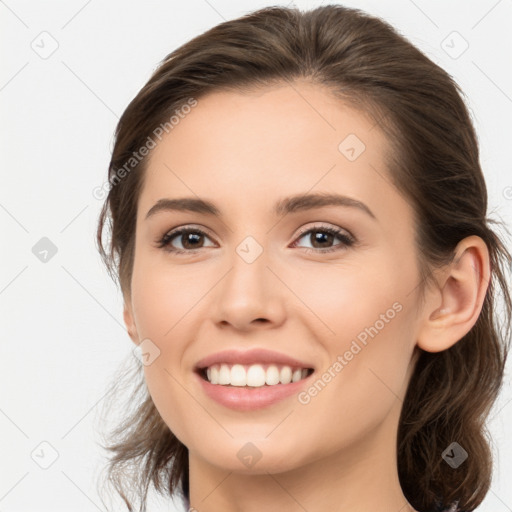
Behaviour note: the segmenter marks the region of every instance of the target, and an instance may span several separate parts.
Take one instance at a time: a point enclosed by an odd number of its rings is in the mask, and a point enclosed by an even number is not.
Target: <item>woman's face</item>
[[[419,277],[415,247],[412,209],[392,185],[383,161],[388,143],[375,121],[349,108],[317,86],[302,82],[243,94],[221,92],[199,99],[197,106],[153,148],[138,206],[131,299],[126,304],[125,319],[135,342],[143,342],[145,376],[151,396],[164,421],[197,461],[234,471],[259,473],[287,471],[342,451],[346,461],[356,461],[367,448],[395,454],[396,428],[409,377],[418,329]],[[207,383],[196,369],[202,359],[229,350],[244,354],[255,349],[271,352],[240,360],[256,388]],[[258,376],[271,380],[289,375],[276,353],[299,361],[298,365],[315,371],[296,383],[258,387]],[[209,208],[173,209],[168,201],[185,198],[197,207],[201,200],[213,205],[216,215]],[[245,378],[246,372],[230,371],[237,360],[219,356],[228,365],[220,373],[226,378]],[[344,197],[337,202],[297,201],[292,198],[304,195]],[[173,236],[175,230],[188,228],[190,232]],[[249,370],[250,363],[265,363]],[[167,233],[165,247],[158,244]]]

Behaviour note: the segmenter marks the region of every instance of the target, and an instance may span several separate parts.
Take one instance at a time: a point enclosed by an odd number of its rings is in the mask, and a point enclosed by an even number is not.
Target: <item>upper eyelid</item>
[[[345,228],[339,226],[331,225],[315,225],[311,226],[307,226],[303,228],[300,228],[298,234],[295,236],[301,236],[306,233],[312,230],[318,229],[319,231],[323,229],[329,230],[327,229],[332,229],[336,231],[346,232],[348,236],[352,237],[350,238],[355,238],[350,231]]]
[[[164,232],[163,236],[170,236],[182,231],[198,231],[213,237],[213,235],[211,231],[203,226],[192,224],[188,224],[186,225],[182,225],[168,230]]]

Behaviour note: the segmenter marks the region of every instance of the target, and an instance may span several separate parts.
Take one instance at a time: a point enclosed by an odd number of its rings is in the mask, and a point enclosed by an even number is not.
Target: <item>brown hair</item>
[[[126,164],[164,122],[193,97],[196,101],[207,93],[223,90],[240,91],[303,79],[328,89],[341,100],[376,119],[388,139],[390,150],[386,161],[392,181],[414,208],[421,277],[420,292],[432,281],[432,269],[451,262],[456,244],[467,236],[476,235],[484,240],[490,253],[491,277],[480,316],[470,332],[449,349],[438,353],[421,352],[403,404],[397,443],[398,474],[405,497],[418,511],[430,511],[457,501],[461,510],[473,510],[483,501],[491,483],[492,457],[485,422],[500,390],[508,351],[512,306],[506,275],[511,256],[490,224],[500,224],[487,218],[487,192],[480,164],[477,137],[459,88],[452,78],[384,21],[356,9],[331,4],[304,12],[294,8],[269,7],[218,25],[169,54],[127,108],[118,123],[109,171],[110,189],[99,219],[97,241],[102,256],[112,276],[117,277],[124,295],[129,298],[133,262],[137,204],[147,158],[143,158],[127,170]],[[140,502],[140,511],[145,511],[149,485],[165,495],[188,494],[188,451],[163,422],[145,386],[141,368],[134,369],[139,381],[131,402],[136,408],[112,434],[116,441],[106,448],[113,453],[108,470],[108,479],[123,498],[129,510],[134,510],[128,493],[131,488]],[[463,464],[454,470],[442,458],[442,452],[455,440],[470,454]],[[500,290],[505,312],[499,320],[495,303]],[[112,235],[105,251],[102,235],[107,221]]]

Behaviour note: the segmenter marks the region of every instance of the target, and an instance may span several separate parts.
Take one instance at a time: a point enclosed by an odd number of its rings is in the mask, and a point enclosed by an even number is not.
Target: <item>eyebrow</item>
[[[365,213],[376,221],[376,217],[366,204],[360,201],[350,197],[336,194],[317,194],[301,194],[285,198],[278,201],[274,207],[274,214],[277,216],[324,207],[333,206],[338,206],[355,208]],[[166,211],[185,211],[221,217],[221,212],[211,201],[190,197],[183,198],[167,198],[159,199],[150,209],[146,215],[146,219],[159,212]]]

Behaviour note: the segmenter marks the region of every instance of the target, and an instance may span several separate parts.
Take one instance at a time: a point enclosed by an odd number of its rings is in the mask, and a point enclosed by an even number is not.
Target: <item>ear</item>
[[[135,322],[130,298],[125,296],[124,301],[124,305],[123,316],[124,322],[126,326],[127,331],[132,341],[138,346],[140,342]]]
[[[438,286],[434,289],[430,289],[426,294],[424,313],[417,340],[418,347],[428,352],[438,352],[448,349],[469,332],[476,322],[481,311],[490,278],[489,253],[485,243],[479,236],[471,236],[461,240],[455,249],[455,255],[451,263],[440,272],[440,276],[437,280]]]

